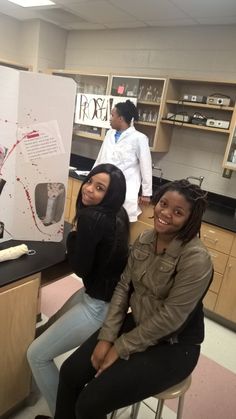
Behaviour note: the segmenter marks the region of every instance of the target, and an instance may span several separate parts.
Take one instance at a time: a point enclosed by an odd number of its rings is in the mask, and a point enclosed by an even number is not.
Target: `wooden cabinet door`
[[[69,222],[70,211],[71,203],[72,187],[73,183],[73,179],[69,177],[68,181],[67,190],[66,200],[65,204],[65,208],[64,217],[65,221]]]
[[[229,257],[228,263],[226,267],[225,275],[224,275],[222,283],[215,308],[215,312],[219,314],[225,318],[230,320],[236,323],[236,258],[232,257]]]
[[[27,348],[34,339],[37,308],[37,299],[40,280],[40,275],[34,275],[0,289],[0,343],[1,341],[0,355],[0,416],[12,408],[27,397],[30,389],[31,373],[27,362],[26,355]]]
[[[213,311],[214,311],[216,303],[219,290],[221,286],[223,275],[215,271],[214,273],[214,277],[209,289],[203,301],[205,307],[210,310]]]
[[[225,254],[212,249],[208,248],[208,250],[212,260],[215,272],[217,272],[221,274],[224,274],[226,266],[228,259],[228,255]]]
[[[82,181],[75,179],[73,179],[72,182],[72,189],[71,194],[70,207],[68,219],[69,222],[72,223],[75,216],[76,208],[76,202],[77,198],[82,182]]]
[[[236,233],[235,235],[233,245],[231,251],[231,256],[236,257]]]
[[[139,235],[141,233],[146,230],[154,228],[151,225],[140,221],[136,221],[138,222],[130,223],[130,244],[133,244],[136,239]]]
[[[232,233],[217,227],[209,225],[210,224],[203,223],[201,227],[201,239],[205,245],[209,248],[222,252],[226,254],[229,254],[231,249],[234,237],[234,234]]]
[[[140,205],[140,207],[142,211],[143,212],[139,215],[138,220],[139,221],[149,224],[150,224],[152,228],[154,225],[154,217],[153,219],[154,211],[154,206],[150,204],[151,205]]]
[[[217,294],[216,293],[209,290],[203,300],[204,307],[212,311],[214,311],[217,298]]]

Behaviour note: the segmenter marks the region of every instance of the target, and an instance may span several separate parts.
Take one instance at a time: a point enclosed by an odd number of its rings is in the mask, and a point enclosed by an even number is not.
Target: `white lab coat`
[[[94,166],[103,163],[110,163],[115,165],[121,169],[125,176],[127,188],[126,197],[124,205],[129,217],[130,222],[135,222],[141,211],[138,205],[138,194],[141,186],[143,196],[152,196],[152,168],[151,155],[148,143],[148,138],[142,133],[138,131],[133,127],[130,127],[122,133],[117,142],[115,142],[115,130],[111,129],[107,132]]]

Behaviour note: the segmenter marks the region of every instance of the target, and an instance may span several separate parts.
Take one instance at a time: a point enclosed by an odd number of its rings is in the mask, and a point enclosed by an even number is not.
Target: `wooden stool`
[[[164,391],[158,394],[151,396],[158,399],[157,409],[156,412],[155,419],[161,419],[163,409],[165,400],[168,399],[179,398],[178,403],[177,414],[176,419],[182,419],[183,408],[184,404],[184,397],[186,392],[189,388],[191,384],[191,375],[179,383]],[[142,402],[137,402],[132,407],[130,419],[137,419],[140,406]],[[117,414],[117,409],[111,415],[110,419],[115,419]]]

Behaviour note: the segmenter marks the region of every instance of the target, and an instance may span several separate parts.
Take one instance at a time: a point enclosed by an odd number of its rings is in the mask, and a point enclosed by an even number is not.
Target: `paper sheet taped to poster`
[[[29,162],[36,159],[42,159],[61,154],[65,152],[58,125],[57,121],[50,121],[46,123],[40,123],[18,129],[18,140],[21,144],[22,149],[25,160]]]

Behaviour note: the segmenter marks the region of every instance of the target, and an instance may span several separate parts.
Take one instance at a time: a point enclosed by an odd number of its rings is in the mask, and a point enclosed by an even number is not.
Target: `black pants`
[[[150,347],[143,352],[132,354],[128,360],[119,359],[99,376],[94,378],[96,372],[91,363],[90,359],[94,348],[97,342],[98,330],[77,350],[65,361],[61,368],[57,399],[57,403],[55,419],[104,419],[108,413],[119,408],[127,406],[163,391],[181,381],[191,374],[197,363],[200,352],[200,346],[196,345],[179,343],[173,344],[163,343]],[[130,330],[133,323],[132,316],[127,314],[123,330]]]

